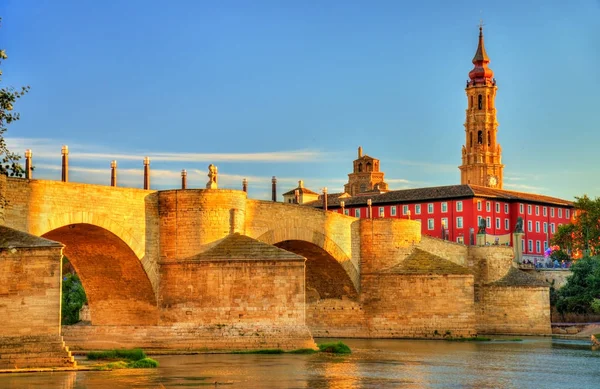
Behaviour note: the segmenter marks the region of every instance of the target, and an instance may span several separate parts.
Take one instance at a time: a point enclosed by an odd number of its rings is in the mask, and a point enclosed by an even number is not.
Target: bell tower
[[[472,61],[474,67],[469,73],[469,79],[466,86],[467,104],[465,128],[466,139],[462,149],[462,164],[459,168],[461,172],[461,184],[469,184],[501,189],[503,185],[503,166],[501,162],[501,148],[497,141],[497,125],[495,103],[497,87],[493,72],[487,65],[490,61],[484,48],[483,25],[479,26],[479,40],[477,50]]]

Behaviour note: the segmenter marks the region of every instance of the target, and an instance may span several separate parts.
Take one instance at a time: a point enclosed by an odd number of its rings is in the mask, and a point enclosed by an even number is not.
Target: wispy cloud
[[[69,146],[69,155],[80,160],[141,160],[147,156],[153,161],[170,162],[210,162],[214,163],[226,162],[268,163],[275,162],[282,163],[291,162],[316,163],[334,159],[337,154],[329,152],[325,153],[317,150],[299,150],[247,153],[194,153],[150,152],[142,154],[136,153],[106,152],[100,147],[93,147],[89,145],[78,144]],[[62,145],[51,139],[29,138],[5,138],[9,149],[22,152],[26,149],[32,149],[33,157],[42,159],[59,158]]]

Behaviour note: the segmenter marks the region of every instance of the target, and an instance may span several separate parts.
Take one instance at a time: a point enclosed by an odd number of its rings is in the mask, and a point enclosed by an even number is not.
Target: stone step
[[[52,351],[54,352],[32,353],[25,352],[7,353],[0,353],[0,361],[5,360],[9,360],[17,358],[23,359],[46,358],[60,358],[64,357],[67,358],[71,357],[70,353],[66,353],[62,351]]]

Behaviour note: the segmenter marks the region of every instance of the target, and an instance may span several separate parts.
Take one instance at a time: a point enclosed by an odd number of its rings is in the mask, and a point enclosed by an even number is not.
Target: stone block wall
[[[477,329],[480,334],[505,334],[518,335],[551,334],[549,287],[512,287],[486,286],[482,288],[481,313],[478,317]]]
[[[524,270],[525,272],[539,280],[546,282],[550,285],[554,282],[554,288],[560,288],[567,283],[567,278],[573,274],[569,269],[558,269],[554,270],[550,269],[544,270],[537,270]]]
[[[160,222],[160,255],[161,261],[170,261],[187,258],[206,250],[211,247],[221,239],[235,232],[244,233],[245,221],[246,193],[242,191],[226,190],[192,189],[194,190],[171,190],[158,192],[158,206]]]
[[[212,325],[239,323],[271,325],[275,326],[290,325],[305,325],[304,259],[296,261],[263,261],[259,260],[241,261],[227,261],[175,263],[163,264],[162,269],[160,296],[161,321],[164,325],[178,323]]]
[[[380,271],[380,270],[392,267],[404,259],[410,254],[413,246],[421,241],[421,230],[420,223],[412,220],[400,219],[364,219],[360,221],[361,261],[361,271],[362,277],[361,284],[361,289],[365,287],[364,275]]]
[[[505,276],[513,265],[513,258],[514,254],[512,248],[507,246],[469,246],[468,253],[467,266],[474,272],[476,284],[483,284],[493,282]]]
[[[363,307],[359,302],[347,299],[322,299],[307,305],[306,312],[307,317],[306,322],[313,336],[318,337],[369,338],[368,321]]]
[[[363,295],[361,299],[369,324],[370,337],[379,338],[412,337],[435,337],[436,330],[440,337],[448,331],[454,336],[472,336],[476,332],[475,314],[473,294],[473,275],[443,275],[373,274],[365,276]]]
[[[424,235],[423,234],[419,247],[423,250],[439,256],[457,264],[463,266],[467,266],[467,260],[469,252],[469,246]]]
[[[0,328],[0,337],[54,335],[60,335],[61,277],[61,246],[57,245],[56,247],[34,248],[35,249],[23,248],[0,249],[0,314],[2,318]]]

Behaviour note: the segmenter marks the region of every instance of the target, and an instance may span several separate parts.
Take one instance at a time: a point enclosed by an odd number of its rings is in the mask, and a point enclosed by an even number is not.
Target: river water
[[[320,354],[306,355],[247,355],[213,354],[153,357],[161,363],[158,369],[45,373],[11,374],[0,375],[0,388],[93,389],[149,388],[153,389],[174,388],[317,388],[340,389],[385,388],[568,388],[587,389],[600,388],[600,351],[592,351],[589,341],[562,340],[547,338],[524,338],[521,342],[508,340],[485,342],[465,342],[349,339],[343,341],[353,349],[352,355],[338,356]]]

